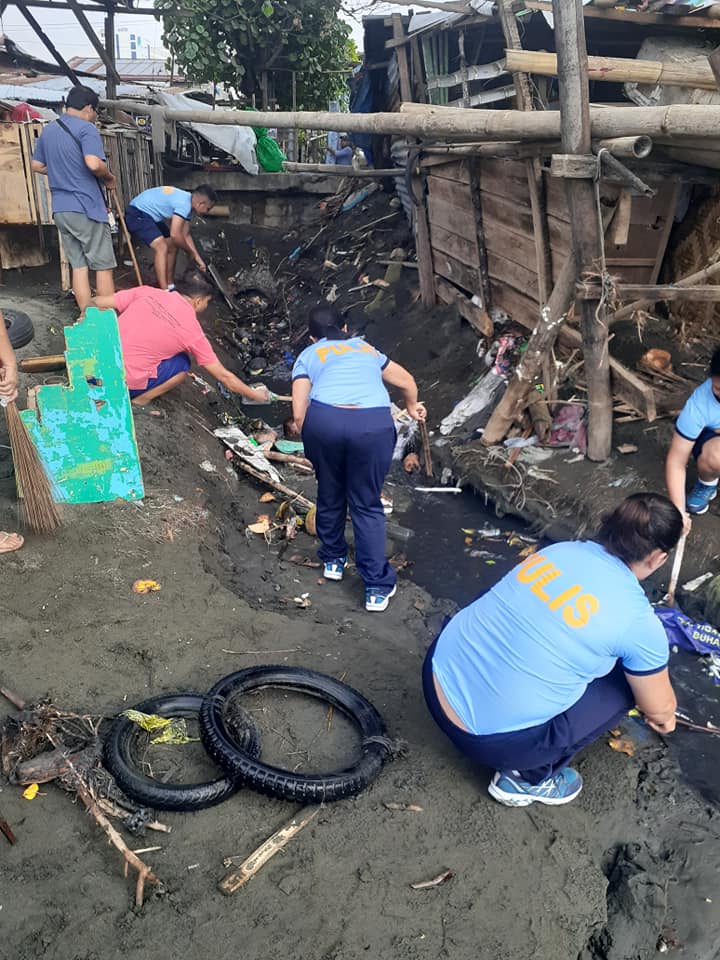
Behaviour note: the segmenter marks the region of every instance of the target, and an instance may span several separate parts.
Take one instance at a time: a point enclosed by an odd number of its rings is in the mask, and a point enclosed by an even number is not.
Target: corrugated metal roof
[[[73,85],[68,78],[60,76],[46,77],[23,77],[12,75],[0,75],[0,99],[18,99],[30,102],[37,101],[41,103],[58,103],[62,101]],[[117,92],[119,97],[125,96],[146,99],[152,95],[150,88],[137,84],[119,84]],[[91,78],[83,80],[83,84],[88,86],[102,96],[106,93],[104,80]]]
[[[141,78],[146,79],[151,78],[170,79],[170,73],[165,60],[157,59],[138,59],[118,58],[115,62],[116,68],[120,76],[124,78]],[[104,63],[98,58],[86,58],[76,57],[69,61],[69,65],[76,70],[92,73],[102,76],[106,76],[106,69]],[[173,74],[174,79],[179,80],[184,78],[176,70]]]

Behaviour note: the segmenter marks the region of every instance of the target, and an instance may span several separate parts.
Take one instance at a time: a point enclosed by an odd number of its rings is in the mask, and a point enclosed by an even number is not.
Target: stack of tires
[[[222,802],[242,787],[251,788],[267,796],[307,804],[330,802],[356,796],[376,778],[389,754],[390,746],[382,719],[372,704],[350,686],[321,673],[289,666],[258,666],[230,674],[222,679],[205,695],[186,693],[157,697],[143,702],[133,709],[142,713],[168,717],[198,718],[201,741],[208,754],[224,774],[207,783],[185,784],[162,783],[143,773],[133,761],[131,743],[137,731],[137,725],[123,714],[116,718],[105,741],[104,764],[127,797],[143,806],[170,811],[197,811]],[[231,719],[225,709],[230,700],[269,687],[287,689],[322,699],[349,718],[356,726],[362,739],[362,755],[352,767],[330,774],[301,774],[263,763],[259,730],[251,716],[234,704]]]

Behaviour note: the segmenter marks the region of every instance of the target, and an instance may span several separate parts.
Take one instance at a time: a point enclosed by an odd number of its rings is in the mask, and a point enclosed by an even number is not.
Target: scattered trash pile
[[[0,753],[3,775],[23,789],[28,802],[38,797],[41,785],[51,782],[79,798],[124,861],[126,876],[129,868],[136,872],[135,905],[142,908],[146,883],[163,888],[158,877],[139,855],[156,851],[158,846],[132,851],[111,821],[116,820],[130,835],[152,830],[169,834],[171,827],[155,819],[154,811],[199,811],[227,800],[243,786],[265,795],[309,805],[218,884],[221,892],[232,893],[250,879],[270,857],[315,816],[321,804],[356,796],[378,777],[385,760],[401,752],[402,746],[388,738],[382,717],[368,700],[341,680],[313,671],[291,666],[257,666],[225,676],[206,694],[178,693],[148,699],[111,720],[105,717],[66,710],[46,700],[31,705],[1,686],[0,691],[19,711],[6,719],[2,729]],[[330,730],[334,709],[347,717],[361,740],[354,762],[335,773],[303,773],[263,762],[260,730],[241,699],[259,690],[273,687],[293,691],[329,703],[326,730]],[[179,748],[198,739],[220,772],[211,781],[195,783],[178,781],[183,759],[174,753],[171,768],[160,779],[162,760],[157,753],[161,745]],[[0,811],[0,829],[10,844],[19,841]],[[187,723],[196,722],[200,737],[192,736]]]

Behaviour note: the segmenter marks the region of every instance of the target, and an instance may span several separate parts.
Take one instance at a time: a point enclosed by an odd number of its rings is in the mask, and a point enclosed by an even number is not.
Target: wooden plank
[[[531,267],[535,262],[535,245],[531,235],[523,235],[513,231],[498,222],[486,222],[485,233],[485,243],[488,252],[498,257],[504,258],[522,266]]]
[[[492,279],[506,283],[524,295],[537,302],[539,297],[538,279],[537,274],[533,268],[534,264],[534,258],[530,260],[530,267],[522,266],[494,253],[488,248],[488,271]]]
[[[524,206],[530,208],[530,202],[526,172],[524,166],[512,161],[489,161],[483,157],[481,168],[482,187],[483,192],[491,193],[500,197],[511,198]],[[508,171],[499,170],[495,168],[496,163],[503,164],[508,163]],[[520,171],[515,170],[520,166]]]
[[[428,200],[428,211],[430,223],[441,227],[467,239],[474,237],[475,233],[475,222],[472,210],[468,207],[463,208],[444,202],[429,195]]]
[[[498,226],[502,229],[522,237],[527,237],[532,239],[534,235],[532,214],[529,209],[518,206],[513,200],[503,197],[482,193],[483,214],[486,225],[487,235]],[[548,227],[552,248],[568,252],[570,248],[570,234],[567,222],[559,220],[553,216],[548,216]]]
[[[428,212],[426,203],[422,203],[414,207],[414,220],[416,247],[422,303],[426,307],[432,306],[435,302],[434,272],[428,220]],[[416,197],[422,196],[422,180],[419,176],[413,178],[412,188]]]
[[[501,180],[509,178],[515,180],[521,185],[526,184],[525,177],[525,170],[524,161],[516,159],[502,158],[483,158],[482,163],[482,171],[484,176],[492,177],[493,176]]]
[[[402,41],[402,45],[397,46],[395,53],[397,59],[399,76],[400,95],[402,101],[412,101],[412,94],[408,58],[408,53],[406,45],[407,37],[403,23],[403,16],[399,13],[392,14],[392,22],[393,36],[396,41]],[[69,2],[77,2],[77,0],[69,0]]]
[[[585,18],[617,21],[636,24],[639,28],[653,23],[667,28],[682,27],[689,27],[693,29],[720,29],[720,21],[712,19],[706,16],[695,15],[687,16],[667,16],[659,14],[630,12],[623,9],[611,9],[599,8],[592,6],[583,6],[583,14]],[[524,5],[529,10],[552,12],[552,3],[541,0],[525,0]]]
[[[433,250],[433,261],[435,273],[456,284],[473,295],[478,294],[481,290],[481,278],[478,268],[474,269],[438,250]]]
[[[622,302],[642,299],[651,302],[684,300],[699,302],[715,302],[720,301],[720,285],[690,286],[642,284],[616,284],[615,289],[617,299]],[[578,283],[576,287],[578,300],[590,300],[599,299],[600,293],[600,288],[599,284]]]
[[[609,361],[613,393],[651,422],[657,418],[657,402],[654,388],[614,358],[610,356]],[[582,338],[579,330],[566,324],[561,329],[559,335],[560,342],[571,349],[582,349]]]
[[[480,185],[481,172],[479,163],[474,159],[469,165],[471,178],[470,185],[470,200],[475,222],[475,239],[477,244],[479,257],[479,268],[481,280],[481,291],[483,307],[487,311],[490,299],[489,276],[487,261],[487,250],[485,242],[485,232]]]
[[[506,284],[490,279],[490,285],[492,306],[505,311],[513,320],[529,330],[533,330],[539,318],[539,305],[536,301],[520,293]]]
[[[678,180],[673,185],[665,213],[664,223],[662,230],[657,238],[657,250],[655,263],[651,275],[649,279],[651,284],[657,283],[660,273],[671,231],[675,221],[675,215],[682,186]]]
[[[462,183],[469,184],[470,180],[468,161],[464,159],[459,160],[453,160],[433,168],[433,177],[456,181]]]
[[[29,224],[35,222],[32,210],[22,155],[20,139],[20,124],[5,124],[0,127],[0,210],[3,224]]]
[[[469,183],[463,183],[440,178],[428,174],[427,180],[428,188],[430,195],[436,198],[456,205],[464,208],[471,199]]]
[[[436,277],[435,284],[438,298],[441,302],[455,306],[462,317],[467,320],[476,332],[488,338],[492,338],[494,331],[493,323],[487,312],[474,304],[453,285],[440,277]]]
[[[431,243],[433,250],[438,250],[449,255],[471,267],[480,268],[480,262],[478,245],[476,241],[466,239],[435,224],[431,223],[430,232]]]

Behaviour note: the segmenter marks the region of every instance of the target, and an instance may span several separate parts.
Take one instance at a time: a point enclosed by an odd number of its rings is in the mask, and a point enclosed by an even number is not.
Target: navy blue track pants
[[[312,401],[306,415],[302,431],[305,454],[312,463],[316,473],[318,484],[316,525],[321,547],[317,555],[325,562],[347,556],[345,525],[348,507],[353,525],[356,566],[367,588],[393,588],[397,577],[385,557],[385,519],[380,497],[383,484],[391,463],[395,440],[395,428],[389,408],[343,408]]]
[[[591,682],[580,699],[564,712],[542,724],[516,731],[486,735],[474,735],[458,727],[447,718],[437,697],[433,681],[432,662],[437,639],[431,646],[426,656],[423,668],[423,689],[430,712],[437,724],[462,753],[484,766],[505,772],[517,770],[522,778],[532,784],[538,784],[569,763],[576,753],[611,729],[634,705],[634,698],[620,663],[608,674]]]

